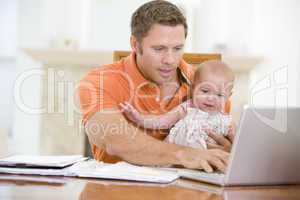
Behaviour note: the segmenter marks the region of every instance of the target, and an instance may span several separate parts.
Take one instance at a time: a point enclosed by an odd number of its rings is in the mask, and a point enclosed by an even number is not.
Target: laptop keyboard
[[[180,169],[179,172],[180,176],[187,178],[198,180],[221,183],[224,181],[225,176],[226,175],[220,172],[208,173],[202,171],[194,170],[184,169]]]

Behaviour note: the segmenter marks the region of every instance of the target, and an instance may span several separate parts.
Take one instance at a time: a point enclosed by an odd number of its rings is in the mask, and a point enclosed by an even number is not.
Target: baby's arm
[[[172,127],[175,123],[185,116],[186,112],[186,108],[187,104],[185,103],[181,104],[173,109],[169,112],[164,114],[159,115],[155,115],[151,114],[147,115],[139,113],[132,105],[126,102],[120,104],[126,117],[137,124],[138,125],[145,128],[152,129],[168,129]]]

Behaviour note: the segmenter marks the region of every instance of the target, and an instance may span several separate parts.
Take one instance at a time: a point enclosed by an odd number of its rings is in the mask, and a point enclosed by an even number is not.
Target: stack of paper
[[[68,156],[40,156],[20,155],[15,155],[17,156],[13,156],[6,158],[0,159],[0,167],[35,167],[44,168],[42,167],[49,168],[63,168],[71,165],[77,162],[88,159],[80,155]]]
[[[99,162],[94,160],[89,160],[91,161],[81,162],[76,164],[71,167],[69,171],[79,177],[97,178],[112,179],[124,180],[139,181],[147,182],[164,183],[169,183],[179,178],[178,173],[169,171],[161,170],[157,168],[146,167],[133,165],[125,162],[119,162],[115,164],[108,164]]]
[[[169,183],[179,178],[178,173],[173,171],[160,170],[156,168],[138,166],[129,164],[125,162],[121,162],[114,164],[109,164],[92,160],[84,161],[85,158],[81,157],[57,156],[47,156],[49,157],[41,156],[34,157],[30,156],[15,156],[10,158],[0,159],[0,173],[12,174],[31,175],[58,176],[77,177],[96,178],[109,179],[122,180],[139,181],[157,183]],[[58,168],[56,167],[67,166],[63,168]]]

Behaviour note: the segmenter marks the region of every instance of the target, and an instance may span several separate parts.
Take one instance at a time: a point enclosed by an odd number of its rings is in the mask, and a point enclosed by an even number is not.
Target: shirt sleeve
[[[82,114],[82,120],[83,124],[86,124],[87,120],[97,112],[107,108],[111,108],[118,107],[118,101],[113,95],[111,92],[112,90],[109,88],[111,84],[107,83],[109,82],[105,77],[101,77],[101,74],[94,70],[87,74],[80,82],[79,89],[78,93],[79,91],[80,106]]]

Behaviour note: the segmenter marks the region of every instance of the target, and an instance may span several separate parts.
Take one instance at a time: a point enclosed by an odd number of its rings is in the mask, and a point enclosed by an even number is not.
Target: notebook
[[[179,178],[178,173],[171,171],[160,170],[159,168],[155,168],[142,166],[133,165],[126,162],[119,162],[115,164],[109,164],[92,160],[76,164],[70,168],[70,172],[72,172],[75,176],[80,177],[92,178],[115,179],[119,180],[140,181],[144,182],[163,183],[170,183]]]
[[[80,155],[62,156],[44,156],[24,155],[16,155],[14,156],[9,157],[1,159],[0,160],[0,167],[21,167],[44,168],[63,168],[71,165],[77,162],[82,161],[88,159]]]
[[[176,172],[172,171],[168,171],[162,170],[155,168],[147,167],[132,165],[128,163],[124,162],[120,162],[115,164],[110,164],[101,162],[94,160],[89,160],[85,161],[80,161],[70,166],[63,168],[38,168],[16,167],[0,167],[0,173],[10,174],[29,175],[55,176],[72,177],[96,178],[103,179],[118,180],[137,181],[153,183],[170,183],[179,178],[179,176]]]

